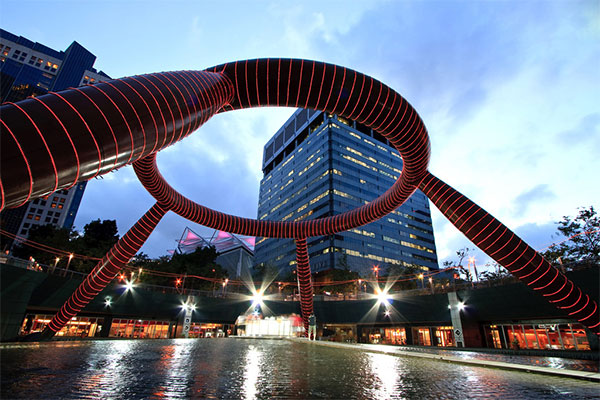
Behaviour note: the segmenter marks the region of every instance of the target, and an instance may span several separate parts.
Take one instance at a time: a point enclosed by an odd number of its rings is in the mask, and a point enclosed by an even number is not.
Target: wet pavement
[[[426,347],[400,346],[391,346],[403,351],[418,352],[451,356],[467,359],[473,359],[489,361],[495,361],[518,364],[580,371],[595,372],[600,372],[600,363],[596,360],[571,359],[567,358],[520,355],[511,355],[495,353],[481,352],[469,350],[455,350]]]
[[[193,398],[226,399],[263,399],[267,398],[294,399],[329,398],[338,399],[471,399],[475,398],[520,399],[597,399],[600,393],[598,383],[573,379],[441,362],[432,360],[363,351],[357,346],[350,348],[334,348],[314,345],[301,341],[220,338],[214,339],[117,340],[37,343],[0,346],[0,398],[55,399],[173,399]]]

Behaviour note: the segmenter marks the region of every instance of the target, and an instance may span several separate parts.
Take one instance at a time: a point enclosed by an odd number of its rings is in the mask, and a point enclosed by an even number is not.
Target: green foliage
[[[547,251],[543,253],[544,258],[556,266],[563,265],[568,267],[577,264],[595,265],[596,266],[600,265],[600,218],[592,205],[588,208],[579,207],[578,215],[573,218],[565,215],[562,220],[557,223],[558,236],[557,238],[564,241],[556,245],[551,246]]]
[[[416,289],[420,285],[416,277],[423,272],[420,266],[416,264],[404,265],[392,264],[388,264],[386,270],[386,275],[390,277],[396,277],[397,281],[392,286],[391,290],[395,291],[404,290]]]
[[[74,239],[78,236],[76,231],[63,228],[58,228],[50,224],[45,225],[35,225],[30,228],[28,237],[31,241],[46,245],[54,248],[66,251],[74,251]],[[49,265],[54,265],[56,256],[55,254],[35,248],[25,243],[21,243],[14,246],[12,250],[12,254],[17,257],[24,259],[28,259],[32,256],[38,263]],[[61,262],[60,266],[64,266]]]
[[[74,229],[58,228],[52,225],[35,225],[29,231],[28,239],[32,242],[43,244],[52,248],[90,257],[102,258],[119,239],[115,220],[95,220],[85,226],[83,235],[78,234]],[[37,262],[48,265],[54,265],[56,257],[54,253],[38,249],[31,244],[23,243],[13,247],[12,253],[17,257],[27,259],[31,256],[35,258]],[[73,258],[68,265],[70,270],[74,270],[82,272],[89,272],[99,261],[91,259]],[[58,268],[66,268],[68,257],[62,256]]]
[[[193,278],[190,276],[199,276],[209,278],[225,279],[228,273],[219,265],[215,261],[218,255],[217,250],[211,246],[210,247],[198,248],[192,253],[186,254],[174,254],[167,266],[169,272],[185,275],[189,277],[186,281],[186,288],[205,290],[210,290],[215,288],[214,282]]]
[[[100,221],[99,219],[90,222],[84,226],[84,231],[83,235],[76,237],[73,241],[73,248],[75,253],[98,258],[102,258],[117,242],[119,238],[116,222],[115,220],[108,220]],[[82,272],[90,272],[98,261],[92,260],[73,259],[69,268]]]
[[[345,269],[337,269],[339,268],[332,269],[326,273],[325,277],[325,281],[333,282],[352,281],[347,283],[333,285],[319,286],[314,289],[320,293],[326,292],[333,293],[353,293],[357,291],[357,286],[355,281],[360,278],[358,272],[348,270],[347,265]]]

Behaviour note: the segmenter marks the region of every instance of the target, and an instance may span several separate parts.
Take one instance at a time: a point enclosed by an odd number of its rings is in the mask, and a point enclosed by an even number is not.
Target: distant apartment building
[[[360,124],[331,114],[311,110],[299,109],[290,118],[265,145],[263,157],[263,178],[260,185],[258,215],[259,220],[295,221],[333,216],[363,205],[379,196],[392,186],[401,172],[402,160],[399,154],[383,136]],[[367,276],[377,270],[384,271],[390,265],[416,265],[424,270],[439,269],[428,199],[418,190],[402,206],[383,218],[367,225],[334,235],[308,238],[308,247],[312,272],[347,267]],[[269,266],[281,269],[292,268],[295,264],[295,245],[292,239],[256,238],[255,266]]]
[[[64,51],[58,51],[36,42],[0,29],[0,98],[2,102],[15,102],[51,92],[111,79],[105,74],[92,68],[97,57],[75,41]],[[17,208],[4,210],[0,215],[2,229],[16,235],[27,237],[30,228],[36,225],[51,224],[58,227],[72,228],[85,188],[86,183],[82,182],[67,190],[60,190],[42,199],[37,199]],[[1,236],[1,250],[8,250],[12,244],[12,240],[5,236]]]

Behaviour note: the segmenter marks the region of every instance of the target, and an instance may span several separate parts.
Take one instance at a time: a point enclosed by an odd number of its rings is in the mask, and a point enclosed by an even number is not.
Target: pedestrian
[[[311,314],[309,317],[309,324],[308,339],[311,340],[311,331],[312,333],[312,340],[316,340],[316,318],[314,314]]]

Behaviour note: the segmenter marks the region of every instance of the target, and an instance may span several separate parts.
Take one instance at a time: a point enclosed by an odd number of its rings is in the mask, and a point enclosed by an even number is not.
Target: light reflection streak
[[[165,382],[156,394],[160,394],[169,399],[176,398],[187,398],[186,391],[190,386],[191,380],[191,375],[193,372],[193,361],[190,353],[195,342],[194,339],[173,339],[174,346],[170,346],[166,349],[169,353],[162,357],[161,364],[164,363],[165,373]]]
[[[260,350],[258,350],[251,345],[247,351],[245,359],[246,363],[244,367],[244,379],[243,388],[246,400],[252,399],[256,399],[258,378],[260,371],[260,363],[263,356]]]
[[[376,378],[373,383],[373,394],[375,398],[387,399],[394,395],[399,373],[396,365],[398,360],[395,356],[374,353],[376,354],[369,354],[369,361],[374,378]]]
[[[88,364],[88,371],[91,375],[81,381],[81,388],[87,392],[93,393],[98,397],[104,398],[113,396],[116,394],[127,392],[127,387],[131,384],[127,380],[127,375],[126,371],[129,366],[127,361],[129,353],[133,351],[136,343],[127,339],[108,342],[108,348],[98,352],[105,355],[100,372],[97,365],[93,364]],[[94,343],[100,347],[106,347],[106,342],[104,343]]]

